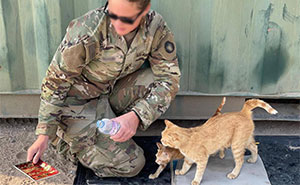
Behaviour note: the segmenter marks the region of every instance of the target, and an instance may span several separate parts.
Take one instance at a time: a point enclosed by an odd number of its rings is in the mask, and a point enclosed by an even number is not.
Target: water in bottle
[[[97,127],[100,132],[104,134],[111,135],[111,136],[116,134],[119,130],[120,128],[120,124],[117,122],[110,119],[104,118],[105,119],[98,120],[97,123]]]

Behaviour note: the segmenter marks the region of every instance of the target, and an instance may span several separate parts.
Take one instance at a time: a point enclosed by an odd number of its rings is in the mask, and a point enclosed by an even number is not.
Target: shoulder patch
[[[165,44],[165,48],[166,52],[170,54],[171,53],[173,52],[175,48],[174,43],[170,42],[171,41],[166,41]]]

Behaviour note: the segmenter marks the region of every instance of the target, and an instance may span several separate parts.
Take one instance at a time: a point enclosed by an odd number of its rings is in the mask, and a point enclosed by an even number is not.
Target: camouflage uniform
[[[35,133],[48,135],[59,153],[75,163],[78,159],[85,166],[90,168],[99,176],[134,176],[141,170],[145,162],[142,149],[131,139],[123,143],[115,142],[105,135],[98,132],[96,128],[96,120],[106,117],[111,118],[133,110],[141,119],[139,129],[146,130],[161,114],[166,111],[179,88],[180,72],[176,55],[176,50],[173,36],[160,15],[153,11],[149,12],[142,20],[135,37],[128,49],[124,37],[117,35],[109,19],[103,12],[103,8],[98,8],[72,21],[67,28],[67,32],[50,65],[42,84],[41,101],[39,113],[39,122]],[[146,60],[150,63],[151,69],[140,69]]]

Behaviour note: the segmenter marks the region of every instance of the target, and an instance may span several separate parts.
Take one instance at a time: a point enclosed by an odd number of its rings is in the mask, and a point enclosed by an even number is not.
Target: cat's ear
[[[165,120],[165,125],[168,127],[170,127],[174,125],[173,123],[168,120]]]
[[[164,147],[162,145],[162,144],[158,142],[156,142],[156,144],[159,149]]]

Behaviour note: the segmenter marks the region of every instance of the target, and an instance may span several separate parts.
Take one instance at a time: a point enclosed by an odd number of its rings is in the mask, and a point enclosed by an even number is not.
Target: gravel
[[[25,162],[27,154],[27,150],[35,140],[37,138],[34,133],[37,123],[37,119],[13,119],[0,119],[0,144],[1,148],[0,153],[1,164],[0,173],[0,185],[24,185],[37,184],[37,183],[27,177],[13,167],[14,164]],[[71,163],[67,162],[62,162],[62,160],[59,160],[53,149],[49,148],[42,157],[42,160],[53,166],[59,170],[60,174],[52,178],[41,180],[38,184],[43,185],[69,184],[73,184],[73,179],[75,178],[76,168],[78,168]]]

